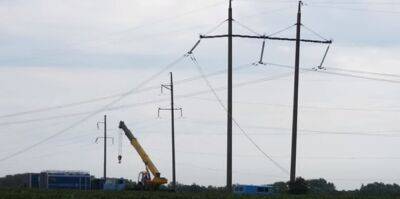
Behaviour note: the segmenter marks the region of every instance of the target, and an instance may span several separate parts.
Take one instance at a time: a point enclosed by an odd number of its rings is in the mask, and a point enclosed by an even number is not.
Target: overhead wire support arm
[[[158,117],[160,117],[160,111],[171,111],[171,109],[170,108],[158,108]],[[176,108],[172,109],[172,110],[176,111],[180,111],[180,116],[183,117],[183,109],[181,108]]]
[[[254,63],[254,65],[263,64],[264,64],[263,60],[264,56],[265,45],[266,41],[264,39],[263,41],[261,51],[260,57],[258,63]]]
[[[325,51],[324,55],[319,66],[316,68],[318,69],[322,70],[320,69],[325,69],[323,66],[324,63],[327,55],[329,51],[330,47],[330,46],[329,44]]]
[[[273,37],[264,35],[258,35],[260,36],[254,35],[247,35],[237,34],[233,34],[232,37],[238,38],[242,38],[261,39],[272,40],[291,41],[296,41],[296,38],[277,37]],[[310,43],[330,44],[332,43],[332,40],[320,40],[304,39],[300,39],[301,42]],[[227,34],[224,34],[220,35],[200,35],[200,38],[203,39],[222,38],[228,37],[228,35]]]
[[[193,53],[193,52],[197,47],[200,43],[201,41],[201,39],[199,39],[195,44],[187,53],[187,55],[189,55]]]

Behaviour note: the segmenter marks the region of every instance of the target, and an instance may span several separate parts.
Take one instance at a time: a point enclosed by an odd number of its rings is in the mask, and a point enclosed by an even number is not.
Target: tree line
[[[400,186],[397,184],[387,184],[380,182],[376,182],[363,185],[358,189],[346,191],[338,191],[333,183],[322,178],[318,179],[312,179],[308,180],[298,177],[293,185],[288,182],[276,182],[272,185],[275,193],[280,194],[344,194],[346,193],[368,195],[400,195]],[[8,175],[0,178],[0,188],[26,188],[29,186],[26,178],[26,174],[18,174],[14,175]],[[176,190],[180,192],[219,192],[224,191],[225,187],[209,186],[204,186],[195,184],[187,185],[179,183],[176,186]],[[131,180],[126,180],[126,186],[128,190],[139,190],[137,183]],[[92,177],[92,188],[99,186],[95,185],[102,182],[102,180],[94,177]],[[171,184],[162,187],[163,190],[171,190]],[[291,185],[292,189],[288,189]]]

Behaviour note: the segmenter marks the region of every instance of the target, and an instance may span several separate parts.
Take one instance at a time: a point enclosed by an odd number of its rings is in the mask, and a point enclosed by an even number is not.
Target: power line
[[[357,8],[339,7],[335,6],[317,5],[308,5],[309,7],[322,8],[326,8],[342,10],[348,11],[363,12],[371,13],[372,12],[376,13],[393,14],[400,14],[400,12],[396,11],[384,10],[366,9]]]
[[[319,160],[400,160],[400,156],[366,156],[358,155],[356,156],[299,156],[300,159]],[[222,153],[207,152],[185,151],[180,151],[178,150],[175,152],[183,154],[198,155],[213,156],[222,157],[227,155]],[[258,155],[250,154],[235,154],[234,157],[239,158],[255,158],[259,157]],[[290,155],[271,155],[271,157],[276,158],[280,158],[285,159],[290,158]],[[151,149],[153,150],[163,152],[170,152],[166,149]]]
[[[287,10],[294,7],[292,6],[294,5],[289,5],[291,6],[287,6],[276,9],[270,10],[268,10],[260,12],[254,14],[241,16],[240,19],[246,18],[250,18],[256,16],[263,15],[267,15],[275,13],[281,11]]]
[[[320,34],[308,27],[303,24],[302,25],[303,27],[310,32],[318,37],[323,40],[329,40],[327,39]]]
[[[106,96],[75,102],[53,106],[46,107],[42,108],[19,112],[12,113],[3,115],[0,115],[0,118],[5,118],[31,114],[49,111],[53,110],[66,108],[78,106],[97,102],[102,101],[109,99],[113,99],[121,96],[127,93],[128,92],[123,92],[112,95]],[[195,77],[191,77],[176,81],[176,84],[180,84],[189,82],[197,80],[203,78],[199,76],[193,76]],[[146,87],[142,89],[139,89],[133,93],[131,94],[133,95],[144,92],[152,90],[159,89],[159,87],[157,86],[153,86],[149,87]],[[219,75],[227,72],[226,68],[225,70],[221,70],[207,74],[205,75],[209,77]],[[251,65],[249,64],[243,64],[233,68],[233,70],[238,71],[246,68]]]
[[[12,125],[17,124],[22,124],[50,120],[58,119],[62,119],[70,117],[74,117],[84,115],[91,113],[91,110],[86,112],[82,112],[52,116],[47,117],[16,121],[6,122],[0,123],[0,126]],[[62,108],[66,107],[79,105],[84,103],[88,103],[97,100],[102,100],[107,98],[116,97],[118,95],[114,95],[75,103],[74,103],[41,109],[35,110],[38,112],[54,109]],[[321,107],[307,106],[303,106],[303,108],[309,108],[328,109],[337,110],[360,111],[378,111],[397,112],[400,110],[383,110],[367,109],[363,108],[359,109],[353,108],[339,108]],[[111,107],[107,110],[111,111],[125,108],[136,107],[164,101],[167,99],[163,99],[161,100],[154,100],[145,102],[137,103],[115,107]],[[244,82],[235,85],[235,87],[240,87],[256,83],[263,82],[276,79],[290,75],[291,74],[285,74],[281,76],[263,78]],[[195,96],[211,92],[206,90],[182,95],[177,95],[177,98],[183,98]],[[197,76],[196,77],[188,78],[181,80],[177,81],[176,84],[182,83],[190,81],[196,80],[203,77]],[[283,67],[292,69],[292,67],[288,65],[269,63],[265,63],[268,65]],[[223,70],[212,73],[207,74],[207,76],[212,76],[220,74],[226,72],[226,70]],[[147,87],[149,88],[140,89],[133,94],[135,94],[145,90],[156,89],[156,87]],[[34,109],[33,111],[20,112],[21,115],[29,114],[30,113],[34,113]],[[248,66],[248,64],[236,67],[236,69],[242,69]],[[349,76],[354,77],[371,79],[372,78],[351,75]],[[226,89],[226,87],[219,87],[214,90],[222,90]],[[336,75],[341,75],[348,76],[350,75],[340,73],[333,73]],[[373,78],[372,80],[386,81],[387,80]],[[311,69],[307,69],[303,68],[302,70],[315,71]],[[319,72],[329,73],[330,72],[324,71]],[[283,105],[273,105],[276,106],[285,106]],[[18,116],[15,112],[14,116]],[[123,94],[119,94],[120,97]],[[361,70],[357,72],[362,72]],[[2,117],[7,117],[3,115]],[[396,83],[399,81],[395,81]]]
[[[233,22],[234,22],[243,28],[249,31],[254,34],[258,35],[262,35],[261,34],[249,27],[241,23],[236,20],[233,20]]]
[[[209,34],[214,32],[215,31],[220,27],[226,22],[228,21],[226,20],[225,20],[221,22],[214,27],[212,28],[208,31],[207,30],[205,34]]]
[[[288,171],[272,158],[258,146],[256,142],[250,137],[233,117],[232,116],[232,120],[235,124],[246,137],[261,153],[277,167],[282,171],[287,174],[289,173]],[[201,66],[199,64],[193,55],[191,55],[192,57],[191,56],[194,65],[195,65],[198,70],[198,71],[203,77],[203,78],[207,85],[209,87],[213,94],[216,98],[221,106],[226,112],[227,110],[224,104],[219,97],[217,93],[214,89],[211,84],[205,76]]]
[[[376,137],[400,137],[400,130],[381,130],[373,131],[375,130],[355,131],[337,131],[339,130],[333,131],[326,130],[306,129],[300,129],[297,131],[303,132],[302,135],[350,135]],[[262,129],[285,131],[289,132],[292,129],[284,127],[268,126],[246,125],[245,128]],[[287,133],[268,133],[262,132],[264,133],[247,133],[252,135],[267,136],[273,135],[280,136],[287,136],[291,134]],[[223,135],[225,134],[217,133],[207,133],[207,135]],[[196,123],[211,123],[209,122],[190,121],[189,122]],[[214,125],[223,125],[222,121],[217,123],[212,124]],[[188,121],[189,120],[185,120],[187,123]]]
[[[115,35],[119,35],[126,32],[132,32],[148,26],[153,26],[160,23],[187,16],[188,15],[212,8],[221,5],[225,4],[225,1],[220,1],[215,3],[198,8],[187,11],[181,14],[176,15],[167,17],[150,22],[145,23],[132,27],[126,29],[113,32],[106,35],[106,37],[112,36]],[[66,47],[74,48],[79,47],[82,43],[86,43],[95,42],[99,44],[98,39],[96,40],[82,41],[74,43]],[[35,56],[28,58],[24,57],[23,60],[26,61],[27,59],[32,60],[39,59],[43,57],[44,56]],[[0,60],[0,62],[20,61],[21,59],[22,58],[18,58],[14,59]],[[63,52],[65,51],[58,52],[60,51],[52,51],[51,55],[56,55],[65,53]],[[104,41],[107,43],[111,42],[112,40],[108,41]]]
[[[0,123],[0,126],[12,125],[17,124],[22,124],[49,120],[60,119],[84,115],[91,113],[91,110],[86,112],[81,112],[54,116],[24,120]],[[118,110],[128,108],[141,106],[155,103],[160,102],[166,101],[168,99],[162,99],[158,100],[153,100],[144,102],[125,105],[114,107],[109,107],[108,111]],[[303,106],[303,108],[310,108],[327,109],[336,110],[359,111],[378,111],[393,112],[397,112],[400,110],[383,110],[367,109],[363,108],[359,109],[353,108],[339,108],[323,107],[307,106]],[[234,85],[234,87],[240,87],[252,84],[273,80],[288,76],[292,73],[288,74],[284,74],[280,76],[263,78],[254,80],[247,81]],[[178,98],[188,98],[199,95],[209,93],[209,90],[205,90],[203,91],[195,92],[187,94],[179,95],[175,96]],[[176,84],[195,80],[203,77],[196,76],[198,77],[189,78],[181,80],[176,82]],[[288,65],[269,63],[265,63],[268,65],[283,67],[292,69],[292,67]],[[207,76],[211,76],[219,74],[225,72],[226,70],[218,71],[214,73],[207,74]],[[214,90],[225,90],[227,87],[219,87]],[[347,76],[349,75],[339,73],[335,73],[335,75],[343,75]],[[361,77],[351,75],[351,77],[365,78],[370,79],[366,77]],[[383,79],[375,79],[375,78],[371,80],[387,81]],[[240,69],[249,65],[243,65],[237,68]],[[302,70],[315,71],[311,69],[307,69],[303,68]],[[283,105],[273,105],[276,106],[285,106]],[[321,72],[328,73],[325,71],[319,71]],[[141,90],[139,90],[134,93],[137,93]]]
[[[300,68],[301,70],[317,72],[334,75],[349,77],[357,78],[362,79],[380,81],[392,83],[400,83],[400,80],[395,80],[378,78],[362,76],[361,75],[349,74],[333,72],[325,70],[317,70],[305,68]],[[294,69],[292,66],[288,65],[272,63],[263,62],[266,64],[264,65],[269,65],[283,68]],[[329,70],[329,67],[328,68]]]
[[[336,107],[316,106],[304,105],[300,105],[299,108],[308,109],[330,110],[335,111],[354,111],[359,112],[357,111],[364,112],[400,112],[400,109],[392,109],[394,108],[389,109],[369,108],[356,108],[340,107]],[[239,104],[254,105],[260,105],[274,107],[290,108],[293,106],[291,105],[286,104],[268,103],[259,102],[243,101],[234,101],[233,103]],[[205,98],[193,96],[194,97],[188,97],[194,99],[206,101],[216,101],[215,99]]]
[[[315,4],[330,5],[400,5],[400,2],[386,1],[336,1],[338,0],[332,1],[321,1],[317,0],[319,1],[306,1],[308,2],[304,5],[306,6]],[[286,3],[291,4],[295,4],[296,2],[297,1],[285,0],[240,0],[238,0],[242,2],[257,3],[262,3],[281,4],[285,4]]]
[[[101,108],[89,114],[82,119],[55,133],[37,142],[13,153],[2,158],[0,158],[0,162],[3,162],[14,157],[24,153],[54,138],[63,134],[69,130],[74,128],[92,117],[106,110],[112,106],[113,105],[121,101],[121,100],[145,85],[163,73],[170,68],[178,63],[183,59],[186,57],[182,56],[177,59],[169,64],[165,66],[159,71],[140,83],[139,85],[133,88],[128,92],[109,103],[104,106]]]
[[[352,74],[348,74],[333,72],[325,70],[326,71],[319,71],[322,73],[341,76],[347,77],[351,77],[361,79],[371,80],[387,82],[392,83],[400,83],[400,80],[393,80],[378,78],[368,77],[357,75]]]
[[[274,36],[286,31],[294,27],[295,25],[296,27],[296,24],[292,24],[294,25],[291,25],[287,27],[277,31],[266,36]]]
[[[193,168],[197,168],[199,169],[213,171],[215,172],[226,171],[226,169],[215,168],[207,167],[200,166],[196,164],[185,162],[177,162],[178,165],[189,166]],[[284,177],[274,175],[270,175],[266,174],[258,173],[251,172],[239,170],[233,170],[233,173],[243,174],[250,175],[265,176],[271,178],[271,177],[281,179],[281,178],[283,179]],[[162,158],[158,157],[157,159],[160,159],[165,161],[169,161],[169,160]]]
[[[373,5],[400,5],[400,2],[386,1],[388,2],[380,1],[357,1],[359,2],[353,1],[308,1],[308,3],[315,4],[321,4],[338,5]]]
[[[372,75],[387,76],[391,77],[400,78],[400,75],[398,74],[383,73],[367,71],[363,71],[357,70],[347,69],[335,67],[329,67],[330,70],[335,70],[347,72],[356,73],[367,74]]]
[[[146,23],[124,30],[113,33],[115,34],[119,34],[123,32],[129,32],[148,26],[152,26],[159,23],[172,20],[173,19],[184,17],[191,14],[204,10],[206,10],[213,7],[225,4],[225,1],[220,1],[206,6],[194,9],[191,10],[181,14],[169,17],[164,17],[161,19],[151,22]]]
[[[2,115],[0,117],[1,118],[13,117],[18,116],[36,113],[48,111],[57,109],[61,109],[71,107],[92,103],[105,100],[107,99],[111,99],[116,98],[124,94],[121,93],[119,94],[111,95],[102,97],[85,100],[77,102],[69,103],[61,105],[51,106],[43,108],[36,109],[25,111],[13,113]]]
[[[53,116],[26,120],[12,121],[8,122],[0,123],[0,126],[5,126],[9,125],[22,124],[36,122],[51,120],[57,119],[61,119],[70,117],[74,117],[89,114],[93,111],[84,111],[86,112],[82,112],[67,114],[65,114]],[[158,100],[153,100],[142,102],[122,105],[109,107],[106,111],[115,111],[117,110],[143,106],[156,103],[163,102],[167,101],[169,99],[156,99]],[[241,87],[245,86],[274,80],[289,76],[292,73],[288,73],[288,74],[279,75],[279,76],[263,78],[247,81],[242,82],[234,85],[234,87]],[[202,91],[194,92],[186,94],[176,95],[176,99],[183,98],[187,98],[204,94],[210,93],[210,90],[204,90]],[[221,87],[219,87],[214,90],[226,90],[225,86]],[[249,63],[247,66],[250,65]]]

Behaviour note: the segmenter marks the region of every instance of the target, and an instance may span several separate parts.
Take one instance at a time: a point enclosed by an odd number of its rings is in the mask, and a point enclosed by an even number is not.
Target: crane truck
[[[165,184],[169,181],[166,178],[162,177],[159,171],[149,157],[132,133],[127,127],[123,121],[120,121],[119,126],[119,128],[123,130],[126,136],[129,140],[131,144],[138,153],[145,165],[145,171],[140,172],[138,178],[138,184],[144,188],[147,189],[153,189],[157,188],[161,185]],[[119,162],[121,162],[122,157],[120,154],[118,157]],[[151,173],[153,176],[153,178],[151,178]]]

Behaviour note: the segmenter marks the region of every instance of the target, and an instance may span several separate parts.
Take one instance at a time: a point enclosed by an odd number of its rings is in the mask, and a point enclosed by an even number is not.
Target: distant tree
[[[375,183],[368,184],[366,185],[362,185],[359,191],[359,193],[369,195],[399,195],[400,193],[400,186],[396,184],[387,184],[375,182]]]
[[[23,188],[28,187],[29,183],[29,177],[28,179],[29,174],[16,174],[14,175],[9,175],[0,178],[0,187],[3,188]]]
[[[287,182],[276,182],[273,184],[273,188],[276,193],[287,193],[289,189],[288,184]]]
[[[308,184],[306,180],[300,177],[297,177],[294,183],[289,183],[289,193],[292,194],[307,194],[309,192],[309,188]]]
[[[290,190],[290,182],[277,182],[273,184],[274,189],[276,193],[291,193],[296,194],[315,193],[332,193],[337,192],[337,191],[334,184],[326,181],[326,180],[321,178],[319,179],[304,180],[302,177],[296,179],[294,186],[294,190]]]
[[[334,184],[326,181],[326,180],[321,178],[319,179],[315,179],[307,180],[307,183],[310,189],[310,192],[313,193],[332,193],[336,192],[336,189]]]
[[[204,186],[198,185],[194,183],[190,185],[186,185],[178,183],[176,185],[176,190],[180,192],[215,192],[224,190],[224,188],[222,187],[207,186],[208,187]],[[170,184],[169,183],[168,188],[172,188],[172,185]]]

